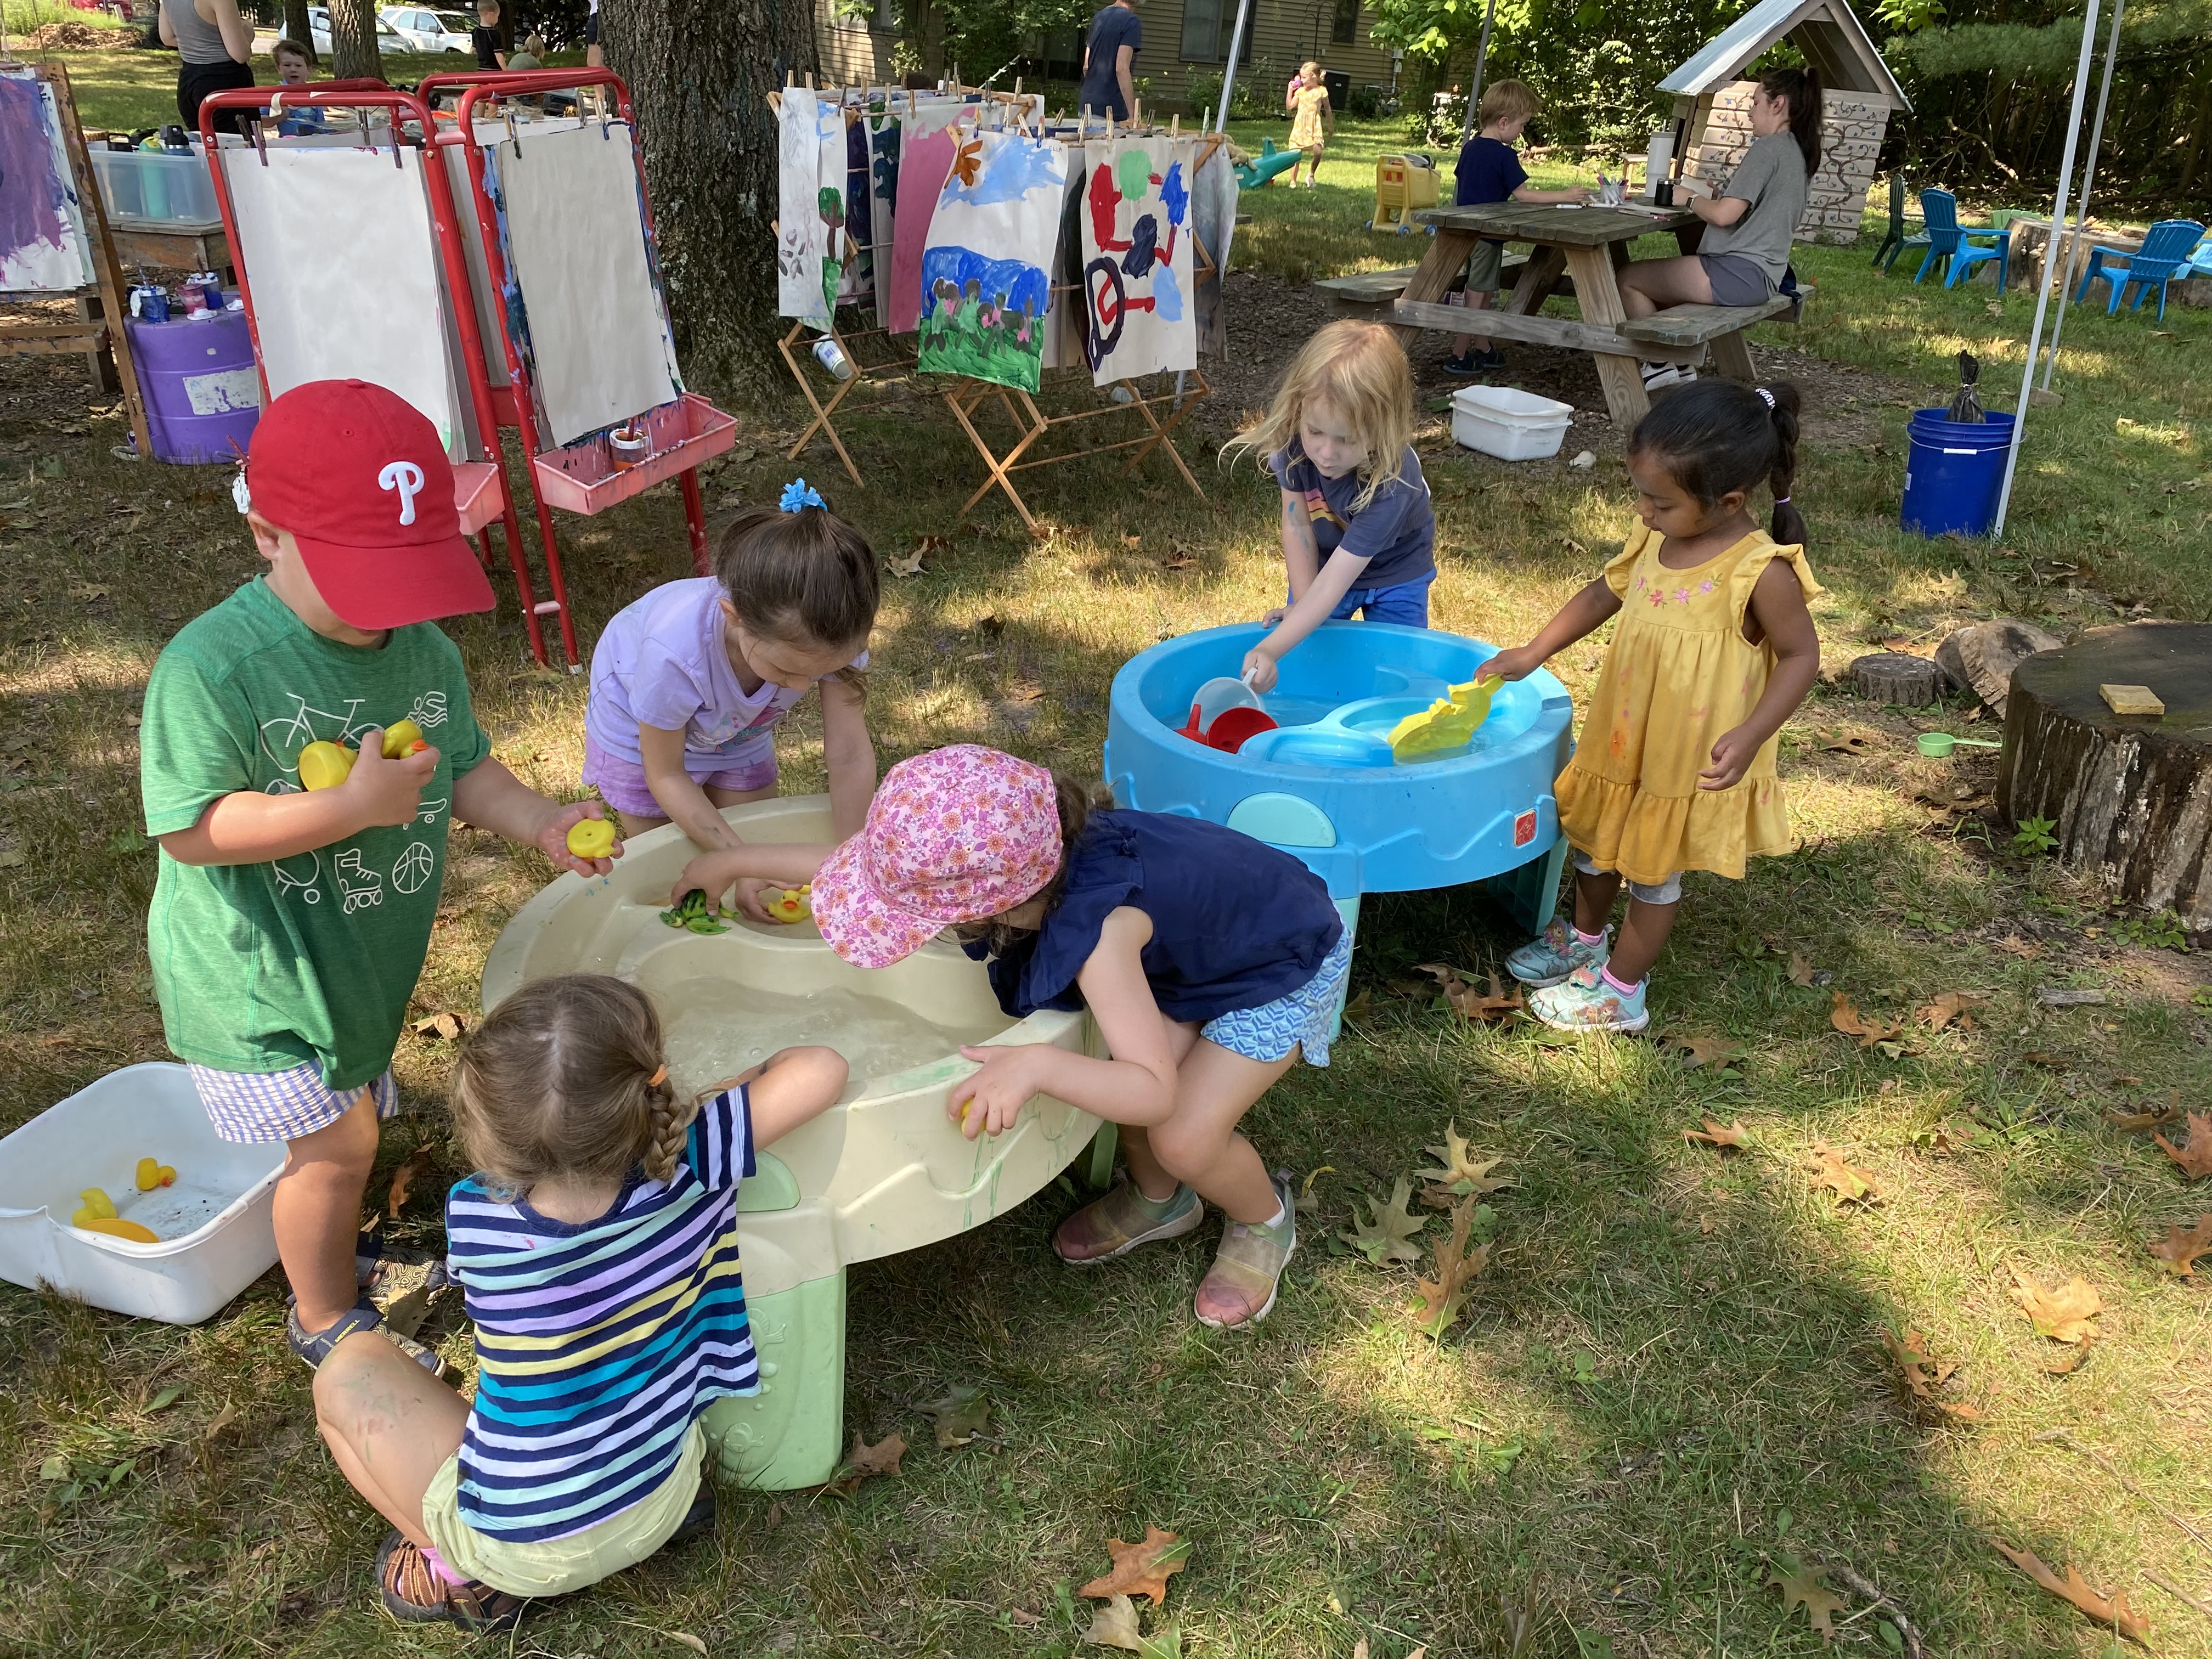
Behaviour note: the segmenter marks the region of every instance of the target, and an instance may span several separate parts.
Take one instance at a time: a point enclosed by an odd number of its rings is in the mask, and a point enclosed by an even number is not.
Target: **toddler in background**
[[[1435,580],[1435,520],[1428,487],[1412,444],[1413,407],[1410,368],[1393,330],[1383,325],[1344,319],[1316,331],[1294,359],[1261,422],[1234,437],[1224,453],[1242,449],[1263,457],[1280,484],[1280,530],[1291,603],[1265,617],[1272,631],[1245,657],[1243,678],[1262,694],[1275,685],[1279,660],[1325,621],[1352,617],[1426,628],[1429,588]]]
[[[720,536],[715,575],[669,582],[647,592],[611,619],[593,649],[583,772],[632,836],[672,819],[702,848],[740,844],[718,809],[776,794],[775,726],[810,690],[818,688],[833,825],[841,840],[859,830],[875,783],[875,764],[860,678],[880,596],[877,559],[866,540],[800,480],[786,489],[781,507],[744,511]]]
[[[452,1188],[447,1205],[447,1264],[474,1324],[478,1380],[473,1405],[376,1342],[349,1337],[317,1374],[318,1426],[345,1477],[393,1527],[376,1557],[380,1598],[403,1622],[451,1621],[476,1631],[510,1627],[526,1599],[566,1594],[637,1563],[677,1537],[712,1530],[714,1506],[699,1415],[710,1401],[762,1388],[744,1299],[736,1215],[740,1180],[755,1175],[756,1152],[833,1105],[848,1081],[845,1060],[827,1048],[790,1048],[696,1099],[679,1100],[668,1079],[661,1022],[644,992],[612,976],[576,974],[531,981],[493,1010],[464,1046],[453,1080],[453,1117],[477,1172]]]
[[[1587,202],[1591,191],[1580,186],[1549,191],[1532,188],[1513,146],[1541,105],[1534,91],[1518,80],[1504,78],[1484,88],[1477,112],[1480,130],[1463,145],[1455,169],[1454,204],[1462,206],[1510,201],[1534,204]],[[1486,237],[1476,242],[1458,288],[1467,306],[1488,308],[1500,285],[1504,243]],[[1480,350],[1473,350],[1477,337],[1462,335],[1454,340],[1446,373],[1464,377],[1504,368],[1505,359],[1487,337],[1480,337]]]
[[[1543,935],[1509,957],[1508,970],[1536,990],[1530,1011],[1552,1026],[1634,1031],[1648,1024],[1647,976],[1674,922],[1684,870],[1741,878],[1748,856],[1788,852],[1794,844],[1776,760],[1778,731],[1808,694],[1819,670],[1819,641],[1806,602],[1821,592],[1803,556],[1804,521],[1791,500],[1799,428],[1799,392],[1788,383],[1750,388],[1727,380],[1700,380],[1663,394],[1632,433],[1626,457],[1641,522],[1617,556],[1527,645],[1498,653],[1480,672],[1516,680],[1620,613],[1573,757],[1554,785],[1561,829],[1574,849],[1575,897],[1571,924],[1554,919]],[[1774,494],[1773,537],[1759,530],[1747,507],[1750,493],[1763,479]],[[1618,944],[1609,944],[1612,905],[1625,880],[1631,896]]]
[[[1286,93],[1285,110],[1294,116],[1286,147],[1304,153],[1308,165],[1307,188],[1317,185],[1318,168],[1327,137],[1334,132],[1334,111],[1318,62],[1304,62]],[[1294,188],[1297,185],[1297,170],[1293,167],[1289,185]]]

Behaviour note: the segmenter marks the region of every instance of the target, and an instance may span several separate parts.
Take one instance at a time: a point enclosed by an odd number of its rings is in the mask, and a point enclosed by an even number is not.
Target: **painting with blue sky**
[[[1060,142],[1013,131],[962,131],[951,170],[931,217],[921,275],[919,367],[923,372],[955,374],[1030,392],[1039,390],[1046,315],[1068,169],[1067,149]]]

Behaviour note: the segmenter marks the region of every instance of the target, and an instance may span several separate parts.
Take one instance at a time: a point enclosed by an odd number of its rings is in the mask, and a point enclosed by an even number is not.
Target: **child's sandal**
[[[300,1323],[295,1300],[288,1296],[287,1340],[293,1352],[312,1369],[318,1369],[345,1337],[360,1331],[374,1331],[410,1359],[439,1378],[444,1376],[447,1367],[441,1357],[427,1346],[386,1327],[382,1315],[364,1294],[356,1305],[325,1330],[308,1334]]]
[[[388,1534],[377,1554],[375,1570],[381,1604],[387,1613],[402,1623],[450,1622],[472,1632],[485,1633],[510,1630],[518,1624],[526,1601],[477,1581],[452,1582],[432,1565],[427,1553],[394,1528]]]

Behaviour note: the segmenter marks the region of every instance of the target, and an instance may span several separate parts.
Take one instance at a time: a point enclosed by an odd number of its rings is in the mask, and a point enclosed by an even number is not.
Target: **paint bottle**
[[[811,349],[814,358],[836,379],[842,381],[852,379],[854,372],[853,365],[836,340],[826,336],[817,340]]]
[[[629,470],[647,459],[651,452],[651,441],[644,430],[635,426],[624,425],[610,430],[607,441],[611,467],[617,471]]]
[[[136,319],[148,323],[165,323],[170,319],[170,301],[167,289],[156,284],[145,284],[133,288],[129,295],[130,314]]]
[[[200,286],[198,273],[185,278],[178,291],[178,297],[184,316],[190,317],[202,314],[208,309],[205,290]]]

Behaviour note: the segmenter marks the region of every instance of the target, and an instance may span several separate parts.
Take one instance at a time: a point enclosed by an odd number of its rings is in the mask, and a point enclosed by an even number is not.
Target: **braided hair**
[[[463,1044],[454,1080],[451,1108],[463,1146],[492,1192],[510,1198],[549,1178],[617,1181],[639,1167],[654,1181],[670,1180],[683,1151],[700,1098],[680,1099],[667,1077],[660,1021],[651,1000],[635,986],[608,975],[577,973],[532,980],[495,1007]]]

